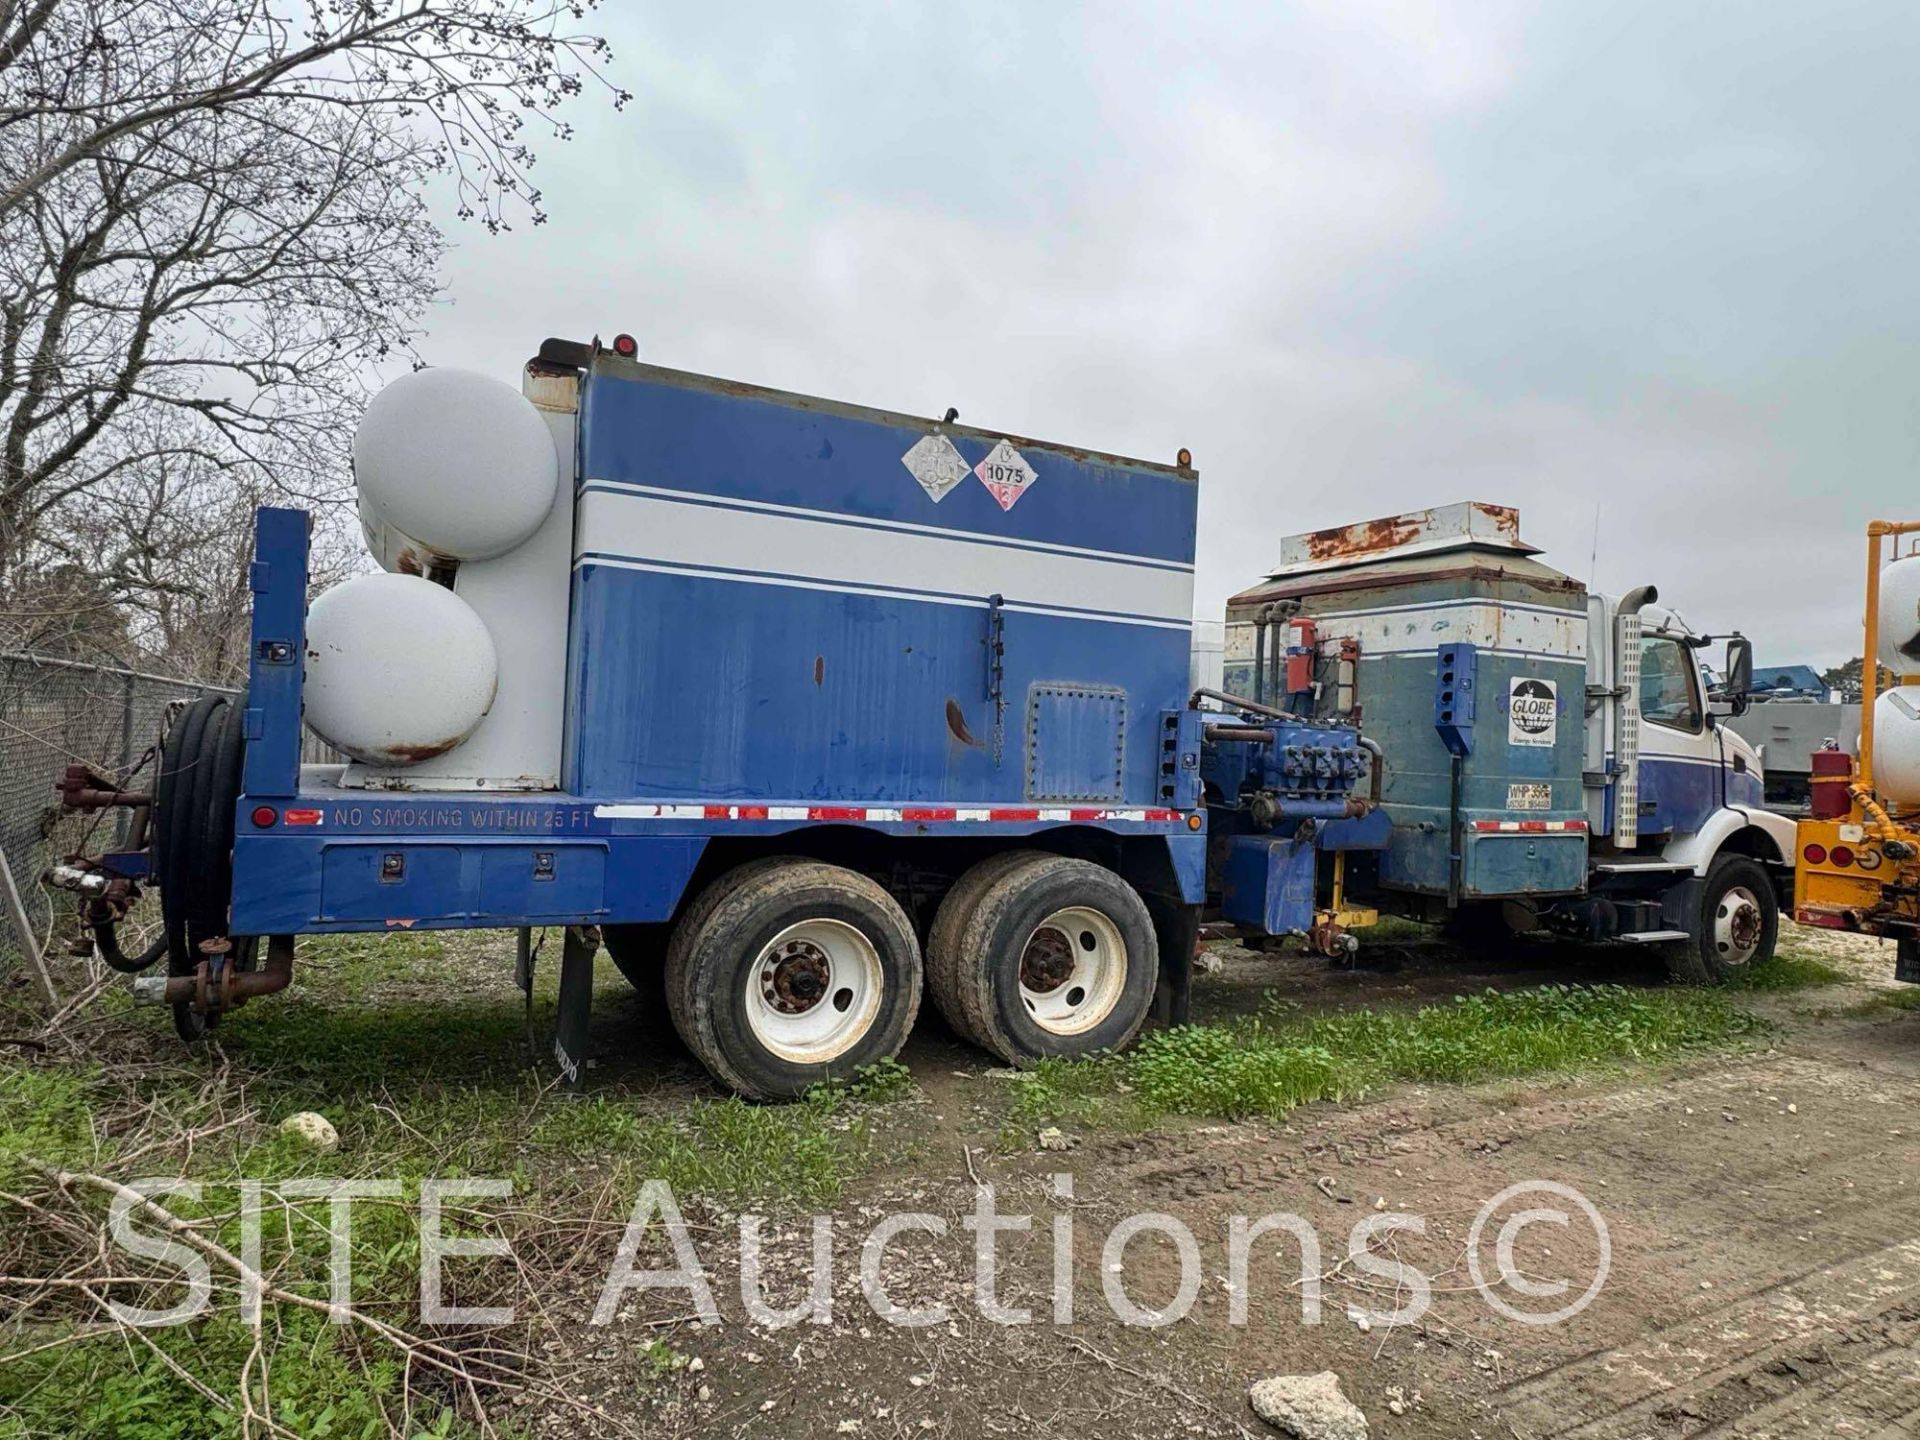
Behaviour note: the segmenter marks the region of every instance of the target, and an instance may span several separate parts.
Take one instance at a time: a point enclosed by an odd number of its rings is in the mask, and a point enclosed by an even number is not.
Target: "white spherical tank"
[[[1876,701],[1873,717],[1873,785],[1882,799],[1903,805],[1920,803],[1920,686],[1886,690]]]
[[[384,573],[358,576],[327,590],[311,605],[306,626],[305,720],[317,735],[356,760],[375,765],[410,765],[447,752],[469,736],[492,707],[499,675],[494,642],[484,622],[468,603],[441,585],[413,575]]]
[[[1880,573],[1878,615],[1879,656],[1881,663],[1898,674],[1920,674],[1920,555],[1909,555],[1885,566]]]
[[[510,386],[486,376],[451,368],[430,368],[402,377],[383,388],[370,403],[353,437],[353,464],[363,520],[371,538],[381,525],[449,560],[482,560],[505,553],[529,539],[551,510],[558,482],[558,463],[551,432],[532,403]]]

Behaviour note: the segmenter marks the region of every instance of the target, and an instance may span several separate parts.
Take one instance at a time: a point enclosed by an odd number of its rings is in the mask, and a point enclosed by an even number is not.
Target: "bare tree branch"
[[[153,645],[209,678],[228,678],[245,657],[232,638],[245,620],[244,565],[251,507],[291,497],[332,517],[320,543],[326,565],[341,560],[356,520],[347,502],[347,446],[377,366],[409,357],[445,245],[424,198],[432,178],[452,184],[459,211],[497,229],[517,210],[542,218],[527,176],[529,120],[564,138],[555,110],[599,78],[605,43],[577,32],[590,0],[0,0],[0,632],[64,652],[103,646],[132,647],[128,663],[151,662]]]

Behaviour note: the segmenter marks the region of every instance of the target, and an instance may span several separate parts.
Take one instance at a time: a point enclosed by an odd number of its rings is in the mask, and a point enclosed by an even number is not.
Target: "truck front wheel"
[[[1668,955],[1671,975],[1683,984],[1723,983],[1737,972],[1770,959],[1778,939],[1779,915],[1773,884],[1764,867],[1754,859],[1739,855],[1723,855],[1714,861],[1704,881],[1699,906],[1686,925],[1690,939],[1671,945]]]
[[[1031,852],[990,858],[963,877],[939,908],[929,945],[929,987],[939,1008],[958,1032],[1009,1063],[1026,1066],[1048,1057],[1073,1058],[1121,1048],[1134,1037],[1150,1010],[1159,973],[1158,947],[1151,917],[1139,895],[1117,874],[1084,860]]]
[[[666,956],[665,991],[673,1026],[692,1052],[717,1079],[748,1099],[785,1099],[898,1054],[913,1025],[923,984],[922,959],[912,923],[893,897],[867,876],[833,865],[786,857],[754,862],[723,875],[698,897],[675,929]]]

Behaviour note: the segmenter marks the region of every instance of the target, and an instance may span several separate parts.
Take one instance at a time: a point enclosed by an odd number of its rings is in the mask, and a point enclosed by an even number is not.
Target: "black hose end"
[[[145,950],[134,956],[127,956],[119,947],[116,922],[108,918],[94,918],[91,923],[98,954],[108,967],[122,974],[137,974],[151,967],[168,953],[168,943],[164,929]]]

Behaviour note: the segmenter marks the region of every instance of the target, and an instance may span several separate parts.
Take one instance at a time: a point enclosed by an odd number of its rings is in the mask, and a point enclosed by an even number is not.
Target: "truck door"
[[[1652,630],[1642,633],[1639,682],[1641,727],[1638,799],[1640,835],[1683,835],[1697,832],[1723,803],[1723,770],[1718,734],[1709,724],[1699,672],[1692,649],[1675,635]]]

